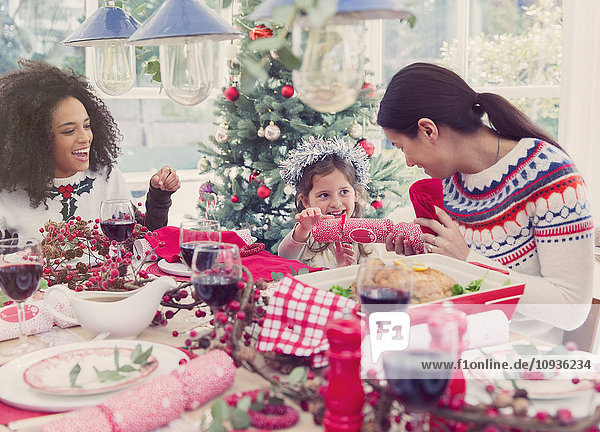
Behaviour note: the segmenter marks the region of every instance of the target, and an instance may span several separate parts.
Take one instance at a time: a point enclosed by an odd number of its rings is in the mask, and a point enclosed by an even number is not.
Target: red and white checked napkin
[[[311,357],[312,367],[322,367],[327,365],[326,351],[329,347],[325,332],[326,325],[333,319],[342,317],[345,311],[353,311],[358,304],[354,301],[328,291],[317,289],[290,277],[284,277],[281,281],[279,287],[270,299],[265,318],[258,340],[257,349],[264,352],[276,352],[303,357]]]
[[[391,219],[355,218],[346,218],[345,215],[340,218],[324,219],[317,220],[314,224],[312,230],[313,238],[318,242],[346,242],[369,243],[385,243],[387,235],[392,232],[396,238],[399,234],[403,234],[404,238],[409,241],[413,249],[417,253],[422,253],[424,250],[424,244],[421,237],[422,231],[419,225],[412,223],[400,222],[395,225]]]
[[[221,350],[214,350],[198,357],[167,375],[160,376],[127,390],[118,393],[98,405],[79,409],[41,427],[43,432],[76,432],[83,431],[106,432],[145,432],[154,430],[180,417],[185,410],[195,409],[218,396],[232,386],[235,376],[236,369],[231,357]]]

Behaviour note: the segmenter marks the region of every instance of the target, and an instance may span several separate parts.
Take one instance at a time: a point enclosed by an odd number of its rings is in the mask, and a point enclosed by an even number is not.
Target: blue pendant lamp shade
[[[160,7],[129,39],[128,44],[151,46],[181,43],[183,37],[188,41],[209,39],[213,41],[229,40],[243,37],[243,34],[239,32],[212,10],[197,0],[166,0]]]
[[[83,47],[98,46],[112,43],[116,40],[126,40],[136,31],[140,24],[135,18],[121,8],[104,6],[98,9],[83,22],[79,28],[62,41],[62,45]]]
[[[410,15],[402,1],[394,0],[338,0],[336,16],[346,14],[351,14],[362,20],[379,19],[403,19]],[[289,6],[294,4],[296,0],[264,0],[248,17],[253,20],[266,19],[271,17],[275,8],[282,6]],[[325,2],[330,0],[321,0]]]
[[[128,40],[127,44],[150,46],[159,46],[161,81],[166,94],[177,103],[184,105],[196,105],[208,97],[213,86],[215,59],[213,52],[214,42],[244,37],[241,33],[223,19],[215,12],[197,0],[166,0],[160,7]]]
[[[128,13],[119,7],[111,6],[103,6],[97,10],[84,21],[78,29],[61,42],[65,46],[92,47],[92,56],[95,82],[99,89],[110,95],[120,95],[132,88],[136,80],[134,47],[125,46],[124,42],[133,34],[140,24]]]

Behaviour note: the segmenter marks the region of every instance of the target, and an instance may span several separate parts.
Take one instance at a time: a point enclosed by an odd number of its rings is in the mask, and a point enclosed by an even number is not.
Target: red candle
[[[360,374],[361,348],[361,331],[360,320],[354,315],[334,320],[328,325],[326,332],[330,346],[328,353],[330,368],[328,388],[325,397],[325,411],[323,423],[326,432],[360,432],[363,418],[362,411],[365,397]]]

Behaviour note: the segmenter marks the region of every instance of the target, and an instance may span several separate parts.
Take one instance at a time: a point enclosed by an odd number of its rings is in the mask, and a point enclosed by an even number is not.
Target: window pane
[[[532,121],[533,121],[541,127],[549,134],[556,139],[558,138],[558,126],[560,99],[556,98],[510,98],[509,101],[518,107],[530,117]]]
[[[74,30],[80,23],[79,19],[83,16],[83,0],[1,0],[0,5],[0,75],[17,67],[17,60],[21,58],[41,60],[60,67],[71,66],[79,73],[84,73],[84,52],[82,48],[64,47],[59,43]]]
[[[147,171],[156,170],[163,166],[168,165],[176,169],[196,169],[197,163],[201,156],[196,147],[198,141],[208,142],[208,137],[216,127],[213,123],[213,107],[212,100],[208,99],[202,103],[193,107],[185,107],[169,100],[145,99],[105,99],[106,104],[113,115],[123,136],[123,140],[121,145],[122,153],[118,160],[118,167],[125,172]]]
[[[560,63],[562,52],[562,19],[561,0],[470,0],[470,27],[467,51],[468,55],[468,63],[467,78],[470,84],[476,87],[526,85],[560,85]],[[455,61],[457,42],[453,40],[443,47],[442,63],[451,66]]]
[[[383,45],[382,49],[383,55],[383,82],[388,83],[393,75],[404,66],[412,63],[421,61],[425,62],[438,63],[441,57],[441,49],[445,41],[456,39],[457,0],[426,0],[418,3],[413,7],[409,7],[410,11],[416,15],[417,19],[415,27],[411,29],[407,23],[394,20],[383,20]]]

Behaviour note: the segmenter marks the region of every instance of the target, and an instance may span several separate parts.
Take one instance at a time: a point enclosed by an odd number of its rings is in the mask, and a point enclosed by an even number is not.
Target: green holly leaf
[[[72,387],[80,387],[75,384],[78,376],[79,376],[81,369],[80,365],[76,364],[71,370],[69,375],[71,388]]]
[[[296,367],[290,372],[288,380],[289,385],[294,385],[298,383],[303,383],[306,379],[308,371],[307,368],[303,367]]]

